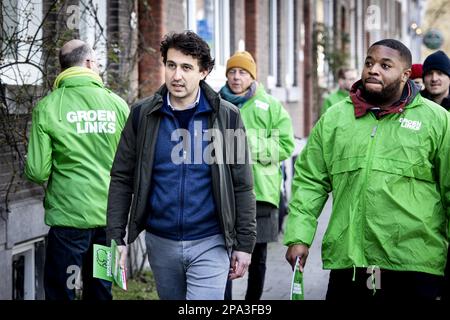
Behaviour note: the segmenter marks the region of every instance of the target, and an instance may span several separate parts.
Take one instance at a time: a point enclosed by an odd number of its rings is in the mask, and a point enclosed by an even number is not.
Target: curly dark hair
[[[167,54],[169,49],[172,48],[181,51],[183,54],[191,56],[198,60],[200,71],[208,70],[208,74],[213,68],[215,62],[210,53],[210,48],[206,42],[200,37],[192,31],[185,31],[181,33],[176,33],[172,32],[165,35],[161,43],[160,48],[161,56],[162,54],[164,65],[167,61]]]

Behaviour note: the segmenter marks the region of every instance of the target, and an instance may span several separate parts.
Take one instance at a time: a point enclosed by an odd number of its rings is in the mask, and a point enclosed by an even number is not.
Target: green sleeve
[[[310,246],[313,240],[317,226],[317,220],[327,200],[329,191],[331,193],[331,183],[324,158],[321,132],[323,121],[322,117],[313,129],[306,145],[295,163],[295,171],[292,186],[292,194],[289,206],[289,213],[286,224],[284,243],[288,245],[303,243]]]
[[[51,138],[45,130],[45,115],[42,110],[42,105],[39,105],[34,108],[32,115],[32,124],[28,147],[27,157],[25,169],[25,175],[32,181],[41,184],[48,180],[51,172],[52,162]]]
[[[440,143],[438,150],[436,154],[436,158],[435,165],[439,179],[439,185],[441,193],[442,202],[447,216],[447,221],[450,222],[450,160],[450,113],[446,113],[445,129],[445,133]],[[447,227],[449,240],[450,238],[450,224],[448,223]]]
[[[273,114],[273,122],[270,130],[248,130],[248,136],[250,148],[252,155],[252,159],[256,159],[263,164],[277,163],[290,157],[294,149],[294,138],[292,121],[288,113],[279,102],[270,107],[275,110]]]

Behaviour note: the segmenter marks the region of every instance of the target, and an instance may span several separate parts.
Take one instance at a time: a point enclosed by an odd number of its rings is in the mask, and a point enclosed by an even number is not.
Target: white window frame
[[[269,49],[269,57],[270,61],[269,74],[267,80],[267,86],[269,90],[275,88],[278,82],[278,11],[278,0],[270,0],[269,3],[269,32],[270,42],[272,45]]]
[[[287,61],[286,66],[285,84],[287,88],[293,87],[294,81],[294,67],[295,69],[294,60],[294,46],[295,42],[294,35],[295,35],[294,30],[294,0],[287,0],[287,18],[288,16],[287,23],[287,40],[288,38],[287,44],[286,57]]]
[[[3,7],[6,11],[12,4],[12,2],[17,2],[18,17],[16,18],[18,23],[17,30],[24,30],[18,34],[22,40],[18,43],[17,59],[9,56],[3,57],[2,65],[7,65],[11,63],[12,65],[1,69],[0,76],[2,84],[17,85],[38,85],[42,83],[42,72],[32,64],[40,66],[41,62],[42,52],[41,44],[42,40],[42,28],[38,29],[43,19],[42,12],[42,1],[38,0],[3,0]],[[35,37],[35,44],[30,44],[25,40],[29,37]],[[3,12],[3,23],[6,27],[9,20]],[[28,57],[31,64],[27,63],[21,63],[26,61],[29,52],[32,54]],[[11,24],[16,21],[10,21]],[[10,27],[16,27],[11,25]],[[18,62],[21,64],[16,64]]]
[[[106,42],[107,22],[107,2],[102,0],[81,0],[79,4],[80,6],[79,28],[80,40],[84,41],[94,49],[96,53],[97,62],[100,72],[104,72],[107,64],[107,46]],[[96,9],[98,24],[94,17],[95,11]],[[101,29],[103,29],[103,34],[101,34]]]
[[[207,82],[216,90],[220,89],[225,84],[226,80],[225,72],[226,70],[226,62],[230,55],[230,0],[214,0],[214,15],[215,19],[214,30],[214,49],[211,53],[215,61],[215,66],[206,79]],[[197,32],[196,17],[196,0],[186,0],[187,19],[187,29]]]
[[[24,280],[24,300],[35,300],[35,291],[36,287],[35,276],[35,246],[37,242],[45,241],[43,237],[36,239],[14,246],[12,250],[12,256],[21,255],[25,255]]]

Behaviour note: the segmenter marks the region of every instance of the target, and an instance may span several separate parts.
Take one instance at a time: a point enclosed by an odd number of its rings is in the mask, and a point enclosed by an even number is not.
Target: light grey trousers
[[[154,276],[157,288],[158,294],[161,300],[223,300],[230,264],[230,259],[224,243],[223,234],[216,235],[197,240],[187,241],[176,241],[156,236],[146,231],[146,242],[149,262]]]

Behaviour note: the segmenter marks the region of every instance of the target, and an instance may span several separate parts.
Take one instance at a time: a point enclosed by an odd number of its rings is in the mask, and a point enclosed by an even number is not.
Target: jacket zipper
[[[186,163],[185,165],[186,157],[186,150],[183,150],[183,158],[182,171],[182,175],[180,193],[180,198],[181,196],[180,203],[180,207],[179,224],[180,236],[180,240],[183,240],[183,227],[184,207],[184,189],[186,177]]]
[[[187,158],[187,153],[186,148],[187,150],[186,144],[183,149],[183,153],[182,174],[180,192],[180,212],[178,224],[179,223],[180,240],[183,240],[183,228],[184,208],[184,204],[185,195],[184,197],[185,189],[186,174],[187,168],[186,162]],[[195,111],[194,113],[189,121],[188,126],[188,131],[191,132],[189,129],[193,120],[195,123],[195,117],[197,114]],[[178,129],[180,129],[180,126],[177,118],[175,117],[174,117]],[[192,145],[192,141],[185,142],[188,143]],[[191,158],[192,154],[190,154]]]
[[[377,119],[375,124],[372,128],[369,144],[368,155],[368,159],[367,166],[364,179],[364,183],[362,191],[366,194],[367,189],[367,185],[369,180],[373,162],[373,150],[375,141],[375,137],[378,130],[379,120]],[[364,244],[363,246],[364,240],[365,221],[366,217],[366,205],[367,207],[366,195],[363,195],[363,208],[361,222],[362,227],[361,238],[361,247],[363,251],[362,255],[364,258],[364,262],[365,260]],[[365,267],[365,264],[362,265]]]
[[[186,151],[186,145],[184,145],[183,148],[183,162],[181,165],[181,171],[180,192],[180,207],[178,219],[179,239],[179,240],[183,240],[183,226],[184,206],[184,189],[185,181],[186,167],[185,169],[186,164],[185,164],[187,152]],[[172,116],[175,121],[177,130],[181,128],[180,127],[178,120],[175,116]],[[185,142],[184,139],[183,142]]]

